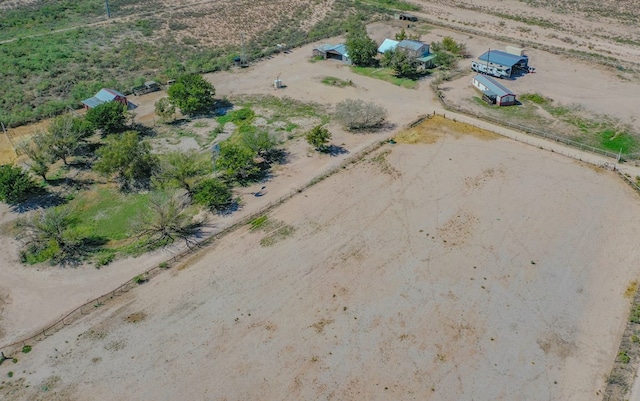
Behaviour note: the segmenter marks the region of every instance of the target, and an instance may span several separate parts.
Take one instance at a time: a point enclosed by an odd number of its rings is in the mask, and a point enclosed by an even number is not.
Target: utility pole
[[[110,18],[110,10],[108,0],[105,0],[106,11],[107,13],[107,18]]]

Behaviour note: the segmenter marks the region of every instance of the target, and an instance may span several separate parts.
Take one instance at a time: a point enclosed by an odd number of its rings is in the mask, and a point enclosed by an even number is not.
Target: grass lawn
[[[386,81],[398,86],[409,89],[413,89],[417,88],[418,84],[416,80],[405,78],[400,78],[394,75],[392,70],[388,68],[360,67],[354,66],[350,68],[354,73]]]
[[[83,236],[92,237],[101,237],[111,242],[115,242],[127,239],[130,235],[131,224],[140,213],[148,209],[150,195],[146,193],[123,194],[115,188],[101,187],[82,193],[69,204],[78,220],[74,230]]]

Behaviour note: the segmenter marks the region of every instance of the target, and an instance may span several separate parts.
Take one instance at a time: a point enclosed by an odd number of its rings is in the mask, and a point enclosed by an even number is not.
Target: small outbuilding
[[[504,69],[511,76],[515,69],[524,71],[528,71],[528,57],[525,55],[517,55],[498,50],[489,50],[477,58],[488,66],[493,66]]]
[[[333,59],[341,61],[345,64],[351,64],[351,60],[349,57],[348,52],[344,44],[339,44],[335,45],[331,44],[324,44],[314,48],[313,51],[313,56],[320,56],[326,59]]]
[[[85,109],[89,109],[94,108],[104,103],[112,102],[114,101],[122,104],[128,106],[129,103],[126,96],[122,93],[114,89],[102,88],[95,96],[84,100],[82,102],[85,108]]]
[[[516,102],[516,95],[511,91],[490,77],[485,75],[477,75],[473,77],[472,82],[473,86],[475,87],[483,93],[483,99],[493,104],[497,104],[499,106],[503,106],[514,105]]]

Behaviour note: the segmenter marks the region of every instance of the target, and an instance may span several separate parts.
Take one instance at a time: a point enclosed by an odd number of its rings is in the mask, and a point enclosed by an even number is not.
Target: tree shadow
[[[241,199],[238,198],[234,199],[226,205],[211,211],[220,216],[226,217],[240,210],[241,208],[240,200]]]
[[[289,160],[290,153],[286,150],[282,148],[274,148],[264,153],[263,157],[267,163],[272,164],[274,163],[279,164],[288,164]]]
[[[44,209],[61,205],[66,203],[68,201],[59,194],[42,190],[42,191],[21,202],[10,205],[10,211],[20,214],[39,209]]]
[[[59,256],[51,261],[63,267],[75,267],[80,265],[88,259],[92,255],[98,252],[108,242],[107,238],[100,236],[89,236],[80,239],[76,242],[66,245]]]
[[[337,157],[337,156],[350,153],[346,148],[337,145],[331,144],[331,145],[324,147],[326,148],[321,151],[333,157]]]
[[[226,98],[221,98],[223,99],[216,99],[216,100],[213,106],[213,112],[216,116],[220,116],[224,115],[228,112],[233,109],[234,105],[230,100]]]
[[[46,182],[51,186],[79,190],[86,190],[90,188],[96,181],[90,178],[86,179],[79,179],[67,177],[62,178],[50,179]]]
[[[156,130],[153,127],[144,125],[140,123],[135,123],[131,124],[130,129],[137,132],[143,137],[155,137],[157,134]]]

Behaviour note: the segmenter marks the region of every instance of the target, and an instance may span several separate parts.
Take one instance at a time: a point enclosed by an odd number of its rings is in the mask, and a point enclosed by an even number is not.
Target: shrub
[[[138,284],[142,284],[147,281],[143,275],[136,275],[138,276],[134,276],[132,280],[133,280],[134,283]]]
[[[26,354],[27,353],[31,352],[32,348],[32,346],[28,345],[24,345],[22,349],[22,352]]]
[[[39,186],[32,180],[28,174],[20,168],[9,165],[2,165],[0,168],[0,201],[10,204],[15,204],[25,200],[27,196],[35,192]]]
[[[311,145],[317,150],[322,152],[326,150],[327,148],[326,144],[330,141],[332,135],[327,129],[320,125],[318,125],[312,129],[306,134],[306,138],[307,142]]]
[[[220,180],[213,178],[205,179],[197,185],[193,192],[193,201],[207,207],[212,210],[220,210],[227,206],[231,202],[232,194],[228,186]]]
[[[626,350],[622,350],[624,351],[620,351],[617,356],[618,361],[619,361],[624,364],[628,364],[630,362],[630,358],[631,359]]]
[[[336,105],[336,109],[335,118],[339,121],[349,130],[358,130],[379,127],[386,118],[387,111],[384,107],[371,102],[366,102],[362,100],[354,99],[346,99]]]

